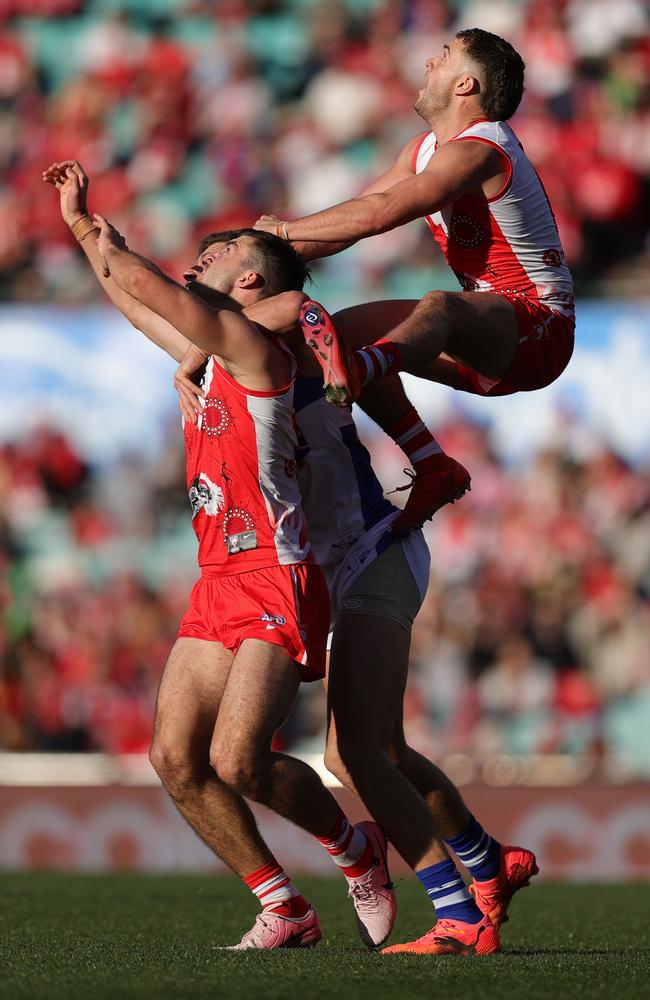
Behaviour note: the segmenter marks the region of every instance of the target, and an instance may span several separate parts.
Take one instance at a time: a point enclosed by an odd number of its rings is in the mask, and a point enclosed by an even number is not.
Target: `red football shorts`
[[[330,619],[329,591],[321,569],[314,563],[263,568],[229,576],[211,577],[205,573],[192,588],[189,607],[181,622],[178,636],[218,642],[236,653],[243,640],[254,638],[282,646],[296,663],[300,665],[304,681],[318,680],[325,676],[326,644]]]
[[[516,314],[519,338],[518,347],[512,365],[504,378],[496,382],[456,362],[459,382],[456,388],[475,394],[486,396],[498,396],[543,388],[557,379],[567,365],[573,352],[575,319],[557,314],[547,307],[515,295],[503,295],[512,305]]]

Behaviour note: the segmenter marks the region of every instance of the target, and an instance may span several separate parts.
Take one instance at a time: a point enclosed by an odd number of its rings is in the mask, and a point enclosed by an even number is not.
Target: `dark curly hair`
[[[311,278],[310,270],[290,242],[269,233],[248,228],[208,233],[200,242],[197,248],[197,256],[201,256],[212,244],[230,241],[241,236],[253,237],[253,245],[250,249],[250,263],[264,280],[263,297],[270,297],[285,291],[296,290],[300,291]]]
[[[513,116],[519,105],[523,93],[525,64],[521,57],[511,44],[499,36],[478,28],[458,31],[455,37],[462,41],[468,54],[483,70],[485,78],[480,97],[483,110],[487,118],[492,121],[507,120]]]

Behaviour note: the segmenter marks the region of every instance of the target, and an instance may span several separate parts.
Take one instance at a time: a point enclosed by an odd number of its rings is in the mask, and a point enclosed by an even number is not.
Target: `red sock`
[[[346,876],[354,878],[366,873],[371,867],[373,854],[371,845],[362,832],[353,827],[343,812],[339,811],[336,823],[329,836],[322,838],[317,838]]]
[[[408,457],[416,473],[428,471],[437,464],[437,456],[444,454],[439,444],[424,424],[415,408],[411,406],[405,415],[394,424],[384,429]]]
[[[268,909],[286,916],[295,917],[301,917],[308,911],[309,905],[294,886],[286,873],[274,859],[247,875],[243,879],[250,889],[258,898],[263,909]]]
[[[376,342],[372,345],[355,351],[354,355],[363,386],[376,379],[381,378],[387,375],[394,374],[399,370],[400,362],[400,350],[397,344],[389,340],[384,339]]]

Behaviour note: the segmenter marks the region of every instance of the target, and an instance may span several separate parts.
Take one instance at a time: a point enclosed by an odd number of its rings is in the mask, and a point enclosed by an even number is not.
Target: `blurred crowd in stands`
[[[604,446],[580,453],[568,428],[555,449],[536,454],[526,466],[509,470],[498,457],[485,427],[464,420],[442,429],[442,443],[472,469],[474,489],[462,502],[439,513],[426,530],[433,557],[429,595],[416,623],[405,723],[413,744],[438,760],[450,754],[468,754],[483,760],[501,754],[575,754],[592,760],[595,772],[606,758],[617,758],[626,774],[650,774],[650,467],[634,470]],[[42,429],[0,450],[0,580],[4,581],[0,601],[0,748],[22,750],[145,752],[148,747],[157,683],[196,574],[195,547],[186,500],[180,443],[151,465],[126,459],[102,473],[89,469],[62,435]],[[305,685],[295,714],[279,738],[298,751],[321,749],[326,715],[321,685]],[[370,440],[380,468],[395,457],[394,446],[383,437]]]
[[[205,231],[250,223],[263,211],[291,219],[352,196],[384,169],[421,124],[411,107],[426,61],[460,27],[479,26],[509,37],[527,62],[527,91],[513,124],[547,186],[580,294],[635,297],[648,287],[650,184],[650,13],[642,0],[86,0],[0,0],[0,300],[79,304],[97,299],[99,288],[58,214],[55,194],[40,181],[41,170],[53,160],[78,157],[92,178],[90,209],[100,210],[125,232],[132,247],[179,275]],[[575,754],[600,764],[615,757],[625,773],[650,775],[650,468],[633,468],[605,446],[581,452],[567,429],[556,445],[514,470],[503,464],[484,427],[460,420],[439,434],[444,445],[473,471],[473,491],[463,502],[441,512],[427,529],[433,557],[428,598],[416,624],[405,721],[412,743],[438,760],[447,755]],[[195,547],[186,500],[181,441],[156,460],[128,456],[104,469],[90,468],[63,434],[41,426],[17,441],[0,443],[0,749],[129,752],[147,751],[157,683],[196,574]],[[367,294],[410,296],[431,287],[454,287],[424,225],[415,223],[324,262],[318,283],[355,302]],[[322,747],[324,707],[321,685],[309,685],[279,740],[298,751]],[[380,464],[393,446],[374,439]]]
[[[254,221],[262,211],[292,218],[351,197],[389,164],[402,144],[422,127],[411,106],[423,79],[424,62],[460,27],[479,26],[509,37],[527,62],[527,91],[513,125],[539,170],[551,199],[580,294],[638,295],[650,272],[647,221],[650,204],[650,51],[648,5],[642,0],[79,0],[0,0],[0,297],[9,300],[87,302],[100,294],[57,214],[54,193],[40,182],[41,170],[53,160],[78,157],[94,180],[90,203],[124,230],[131,245],[177,275],[205,231]],[[425,227],[417,222],[389,236],[369,241],[323,269],[342,291],[375,288],[407,295],[433,285],[432,264],[443,265]],[[451,280],[441,271],[434,276],[437,285]]]

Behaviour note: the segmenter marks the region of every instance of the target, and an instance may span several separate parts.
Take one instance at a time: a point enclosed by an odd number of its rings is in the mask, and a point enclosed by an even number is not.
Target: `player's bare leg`
[[[459,835],[466,827],[470,818],[470,814],[457,787],[439,767],[407,744],[404,735],[401,712],[391,742],[391,750],[398,768],[423,798],[430,812],[439,835],[446,841]]]
[[[488,292],[464,292],[430,291],[421,300],[385,301],[365,303],[339,311],[332,318],[336,329],[354,351],[385,340],[399,345],[399,359],[390,371],[407,371],[422,378],[438,381],[436,368],[430,369],[431,365],[443,352],[487,378],[502,378],[510,368],[517,349],[518,337],[516,317],[512,305],[501,296]]]
[[[178,809],[200,838],[242,879],[259,899],[262,909],[251,931],[246,933],[237,948],[309,947],[320,939],[319,919],[281,868],[261,836],[249,806],[239,794],[218,779],[210,764],[210,742],[234,655],[218,643],[180,637],[172,650],[165,669],[158,694],[154,737],[150,754],[152,763]]]
[[[312,768],[293,757],[271,750],[273,735],[291,711],[300,683],[299,668],[281,647],[255,639],[244,641],[233,662],[214,732],[211,749],[211,760],[219,777],[240,793],[267,806],[319,839],[346,877],[355,906],[359,931],[366,945],[377,946],[388,937],[395,919],[395,902],[387,874],[385,837],[372,822],[351,827],[336,801]],[[385,873],[382,885],[366,885],[367,876],[376,869]],[[363,897],[358,901],[355,891],[363,881]]]
[[[350,592],[369,607],[385,600],[387,615],[342,612],[337,618],[330,666],[328,688],[331,719],[326,760],[328,767],[358,793],[387,831],[400,853],[414,868],[436,908],[438,923],[423,939],[390,949],[439,953],[448,949],[448,939],[457,937],[470,950],[478,946],[498,951],[500,941],[488,915],[470,899],[459,872],[440,837],[449,837],[452,849],[473,866],[490,864],[498,873],[500,848],[468,812],[457,790],[442,772],[427,773],[427,792],[431,777],[437,793],[428,803],[412,782],[399,768],[398,759],[408,764],[402,730],[401,708],[408,666],[410,631],[387,613],[410,616],[419,605],[419,596],[401,548],[394,545],[392,555],[383,554],[384,566],[370,566],[353,585]],[[382,592],[389,577],[404,597],[400,611]],[[445,833],[438,829],[435,818],[442,819]],[[410,584],[416,590],[408,594]]]
[[[394,731],[399,722],[407,675],[410,634],[394,622],[372,616],[340,614],[337,619],[333,641],[328,682],[328,705],[330,723],[325,761],[329,770],[355,790],[402,856],[412,868],[418,869],[439,863],[450,856],[440,839],[431,814],[423,798],[397,766],[390,751]]]
[[[433,849],[428,855],[420,850],[422,861],[410,861],[442,914],[446,913],[443,894],[436,895],[432,888],[439,884],[441,871],[444,879],[453,880],[454,874],[446,847],[451,846],[475,877],[471,887],[480,911],[498,928],[505,919],[511,898],[537,871],[534,855],[526,849],[503,847],[491,838],[470,813],[457,788],[442,770],[407,745],[404,737],[401,708],[408,664],[410,635],[397,623],[371,616],[341,614],[337,621],[328,685],[330,711],[340,724],[330,723],[326,764],[348,788],[357,794],[386,828],[389,837],[408,862],[409,843],[423,843],[413,832],[416,822],[430,839]],[[355,703],[364,721],[377,715],[376,730],[382,737],[364,745],[372,732],[355,717]],[[406,797],[400,784],[385,777],[392,767],[398,769],[412,793]],[[428,823],[422,820],[422,811],[412,810],[412,794],[416,794],[428,815]],[[474,935],[471,912],[462,913],[453,922],[469,922],[468,936]],[[393,718],[392,733],[380,720]],[[424,948],[438,948],[437,940],[432,946],[427,935]],[[444,915],[439,931],[446,926]],[[486,926],[491,937],[493,928]]]
[[[154,735],[150,756],[154,767],[178,809],[204,842],[240,877],[269,862],[273,856],[259,834],[254,817],[244,800],[225,784],[218,781],[210,764],[209,750],[214,727],[234,655],[219,643],[180,637],[172,649],[160,685],[157,701]]]
[[[485,292],[451,292],[433,291],[426,294],[416,307],[411,315],[385,336],[400,346],[400,369],[425,378],[429,377],[428,366],[444,352],[485,377],[497,379],[503,378],[511,367],[518,345],[518,330],[514,307],[501,296]]]
[[[226,784],[252,799],[266,805],[315,836],[333,827],[338,814],[338,806],[313,769],[303,762],[288,755],[271,750],[273,735],[287,718],[293,706],[300,684],[299,667],[281,646],[255,639],[250,639],[243,642],[235,658],[224,693],[211,744],[210,757],[216,773]]]

